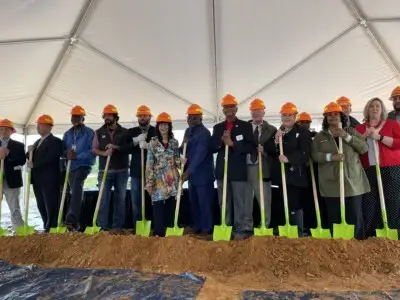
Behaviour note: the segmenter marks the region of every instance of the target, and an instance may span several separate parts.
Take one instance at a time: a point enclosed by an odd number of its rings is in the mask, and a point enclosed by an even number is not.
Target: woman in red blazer
[[[390,228],[400,230],[400,123],[394,120],[387,119],[387,111],[382,100],[378,98],[374,98],[369,100],[364,109],[364,117],[365,123],[358,125],[356,130],[367,137],[368,147],[369,151],[360,157],[363,166],[370,182],[371,191],[363,196],[363,211],[365,231],[365,237],[375,236],[375,229],[383,227],[377,181],[375,156],[374,155],[373,142],[376,141],[378,146],[378,151],[387,213],[388,215],[388,224]]]

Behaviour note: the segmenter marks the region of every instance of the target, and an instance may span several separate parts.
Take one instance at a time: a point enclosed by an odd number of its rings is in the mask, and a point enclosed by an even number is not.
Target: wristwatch
[[[384,136],[382,135],[380,135],[379,141],[382,142],[384,138]]]

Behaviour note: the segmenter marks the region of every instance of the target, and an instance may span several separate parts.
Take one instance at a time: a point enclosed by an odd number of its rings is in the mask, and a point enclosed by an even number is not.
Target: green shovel
[[[383,229],[376,229],[376,236],[380,238],[386,238],[394,240],[398,240],[398,234],[397,230],[393,229],[390,229],[388,225],[387,214],[385,204],[385,203],[382,180],[381,175],[380,164],[377,145],[377,143],[374,139],[373,144],[374,151],[376,166],[376,170],[378,186],[380,202],[382,215],[383,225]]]
[[[83,232],[86,234],[92,235],[99,232],[101,228],[95,224],[97,224],[97,219],[100,205],[106,179],[109,165],[111,159],[111,155],[110,154],[107,158],[106,165],[104,169],[101,183],[97,200],[94,214],[92,222],[92,227],[86,227],[85,231]]]
[[[285,220],[286,224],[282,226],[278,226],[279,234],[281,236],[283,236],[291,238],[298,238],[298,227],[294,225],[290,225],[289,214],[288,200],[287,191],[286,177],[285,170],[285,166],[283,162],[281,162],[281,168],[282,184],[284,203]],[[279,143],[280,155],[283,155],[283,147],[282,138],[280,135],[279,139]]]
[[[1,227],[1,209],[3,197],[3,185],[4,167],[4,159],[1,159],[0,166],[0,236],[3,236],[8,234],[8,230]]]
[[[66,227],[61,225],[62,220],[65,202],[67,186],[68,184],[69,173],[70,173],[71,160],[68,160],[65,177],[62,195],[61,200],[58,217],[57,223],[57,227],[56,228],[52,228],[50,229],[50,233],[65,233],[67,229]]]
[[[174,227],[168,227],[166,231],[166,236],[183,236],[183,228],[179,228],[178,225],[178,220],[179,214],[180,204],[182,189],[182,183],[183,185],[182,178],[184,170],[184,164],[182,164],[181,167],[180,177],[177,195],[176,198],[177,199],[175,211],[174,222]],[[187,143],[184,143],[183,148],[183,158],[186,158],[186,155]]]
[[[22,236],[29,235],[34,233],[35,227],[33,226],[29,226],[28,224],[29,206],[30,198],[30,194],[31,173],[31,169],[32,168],[28,167],[27,174],[27,182],[25,198],[25,210],[24,221],[24,225],[16,228],[16,235],[18,236]],[[32,162],[33,151],[29,151],[29,161]]]
[[[216,241],[222,240],[225,241],[229,241],[231,238],[232,230],[232,226],[227,226],[226,221],[226,209],[227,187],[227,180],[228,164],[229,146],[225,144],[225,155],[224,168],[223,187],[222,204],[221,213],[221,225],[219,226],[215,225],[214,227],[213,236],[213,240]]]
[[[343,161],[339,161],[339,173],[340,195],[340,202],[341,224],[333,224],[333,237],[336,239],[340,238],[347,240],[354,238],[354,232],[355,230],[354,225],[346,224],[345,203],[344,178],[344,165]],[[339,154],[343,154],[343,143],[342,138],[339,137]],[[342,128],[341,122],[338,128]]]
[[[315,176],[313,162],[311,159],[309,160],[311,175],[312,186],[313,192],[315,209],[316,213],[317,224],[317,228],[313,229],[313,228],[310,229],[312,236],[312,237],[317,238],[324,239],[329,239],[331,238],[331,234],[329,229],[323,229],[321,223],[320,209],[319,207],[318,196],[316,187]]]
[[[142,236],[145,237],[149,237],[151,229],[151,221],[146,220],[145,213],[145,191],[144,187],[145,183],[144,172],[145,165],[144,158],[144,150],[145,149],[141,148],[141,194],[142,200],[141,198],[142,206],[141,204],[142,216],[142,220],[140,221],[136,221],[136,235]]]
[[[258,154],[259,174],[260,195],[259,196],[260,209],[261,217],[261,224],[259,228],[254,228],[254,235],[257,236],[272,236],[273,234],[273,229],[269,229],[266,227],[265,220],[265,214],[264,193],[263,175],[262,168],[262,154],[260,151]]]

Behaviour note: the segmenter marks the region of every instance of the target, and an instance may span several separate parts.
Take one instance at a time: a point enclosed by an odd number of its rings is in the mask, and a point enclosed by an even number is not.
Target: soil
[[[239,292],[247,289],[270,290],[300,290],[304,291],[345,290],[388,290],[400,287],[400,242],[383,239],[370,239],[365,241],[321,240],[306,238],[292,240],[278,237],[254,238],[242,241],[222,242],[210,242],[189,236],[170,238],[149,238],[101,233],[94,236],[70,233],[62,235],[34,235],[26,237],[2,237],[0,245],[0,258],[14,264],[34,264],[50,267],[109,268],[132,269],[164,273],[178,273],[187,271],[206,276],[206,283],[201,292],[199,299],[237,299]]]

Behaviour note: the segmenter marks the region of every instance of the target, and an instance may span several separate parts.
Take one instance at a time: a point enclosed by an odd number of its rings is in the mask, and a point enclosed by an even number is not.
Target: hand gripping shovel
[[[34,233],[35,227],[33,226],[29,226],[28,223],[29,208],[30,194],[31,171],[31,170],[30,166],[29,168],[28,166],[27,175],[26,191],[25,196],[25,210],[24,221],[24,225],[22,226],[17,227],[16,231],[16,235],[18,236],[22,236],[29,235]],[[33,151],[30,151],[29,156],[29,161],[32,162]]]
[[[260,193],[259,197],[261,217],[261,224],[259,228],[254,228],[254,235],[257,236],[272,236],[273,234],[273,229],[269,229],[266,227],[265,220],[265,213],[264,194],[264,190],[262,166],[262,154],[260,151],[258,154],[259,174]]]
[[[320,209],[319,207],[318,196],[316,186],[314,169],[313,162],[311,159],[309,160],[311,175],[312,186],[313,192],[314,202],[316,214],[317,224],[317,228],[313,229],[309,229],[311,230],[312,237],[316,238],[325,239],[329,239],[331,238],[331,234],[329,229],[323,229],[321,223]]]
[[[111,157],[111,155],[110,154],[107,158],[105,169],[104,169],[101,183],[97,200],[92,222],[92,227],[86,227],[85,232],[83,233],[92,235],[99,232],[101,228],[97,226],[97,219],[100,205],[103,192],[106,179],[107,175],[107,173]]]
[[[225,156],[224,167],[223,188],[222,202],[221,215],[221,225],[219,226],[215,225],[214,227],[213,236],[213,241],[217,241],[221,240],[228,241],[231,239],[232,230],[232,226],[227,226],[225,219],[226,217],[226,209],[227,187],[227,180],[228,162],[229,146],[225,144]]]
[[[140,221],[136,221],[136,235],[139,235],[145,237],[149,237],[151,229],[151,221],[147,221],[145,215],[145,191],[144,187],[145,185],[144,170],[145,166],[144,157],[144,149],[141,148],[141,194],[142,200],[141,198],[142,206],[141,204],[142,216],[142,220]]]
[[[341,224],[333,224],[333,237],[337,239],[339,238],[347,240],[354,238],[354,232],[355,230],[354,225],[350,225],[346,223],[345,204],[344,178],[344,165],[343,161],[339,161],[339,172],[340,194],[340,202]],[[343,154],[343,143],[342,138],[339,137],[339,154]],[[340,122],[339,127],[342,128],[342,124]]]
[[[374,139],[373,144],[373,146],[376,164],[376,170],[378,186],[380,202],[382,215],[383,225],[383,229],[376,229],[376,236],[380,238],[388,238],[394,240],[398,240],[398,234],[397,230],[393,229],[390,229],[388,226],[387,214],[386,210],[385,203],[383,188],[381,175],[379,158],[377,144],[377,143]]]
[[[0,236],[4,236],[4,235],[8,234],[8,230],[1,227],[1,208],[3,197],[3,184],[4,166],[4,159],[1,159],[0,166]]]
[[[177,195],[176,198],[177,199],[175,211],[174,222],[174,227],[168,227],[166,231],[166,236],[183,236],[183,228],[179,228],[178,225],[178,220],[179,214],[180,204],[182,189],[182,183],[183,185],[182,178],[184,170],[184,164],[182,164],[181,167],[180,177]],[[184,143],[183,148],[183,158],[186,158],[186,155],[187,143]]]
[[[290,225],[289,216],[288,198],[287,193],[286,177],[285,170],[285,166],[283,162],[281,162],[281,168],[282,184],[284,203],[285,221],[285,225],[281,226],[278,227],[280,237],[281,236],[285,236],[291,238],[298,238],[298,227],[293,225]],[[283,155],[283,148],[282,137],[279,137],[279,143],[280,155]]]

